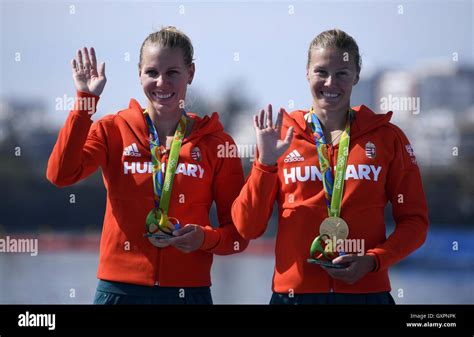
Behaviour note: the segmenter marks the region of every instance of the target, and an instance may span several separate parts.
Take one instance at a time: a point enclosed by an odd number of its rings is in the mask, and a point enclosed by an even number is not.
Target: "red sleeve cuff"
[[[372,272],[376,272],[379,271],[380,267],[380,263],[379,258],[377,254],[373,252],[369,252],[365,255],[373,256],[374,257],[375,265],[374,270],[373,268]]]
[[[84,115],[86,114],[90,116],[96,112],[97,105],[100,98],[100,97],[93,94],[77,91],[76,93],[76,97],[74,106],[73,110],[78,112],[79,114]]]
[[[220,232],[210,226],[204,226],[206,227],[202,227],[202,228],[204,232],[204,240],[200,248],[202,250],[209,250],[215,248],[219,242],[220,238]]]
[[[254,161],[254,167],[264,172],[271,173],[277,173],[278,169],[278,168],[277,164],[271,166],[260,163],[260,162],[258,159]]]

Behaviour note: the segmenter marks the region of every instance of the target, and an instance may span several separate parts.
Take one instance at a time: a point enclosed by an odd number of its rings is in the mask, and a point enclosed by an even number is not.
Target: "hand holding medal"
[[[151,210],[146,219],[146,224],[147,232],[145,235],[154,246],[161,248],[168,246],[170,244],[165,242],[161,242],[160,240],[169,239],[173,237],[173,231],[180,229],[180,224],[177,218],[169,217],[165,214],[158,208],[155,208]]]
[[[199,225],[195,224],[187,224],[180,229],[175,230],[173,233],[173,237],[166,240],[169,244],[185,253],[189,253],[194,251],[200,248],[204,241],[205,236],[203,228]]]
[[[347,264],[333,264],[333,259],[337,257],[335,252],[325,249],[329,246],[326,245],[327,240],[333,240],[335,243],[338,240],[344,240],[348,237],[349,229],[347,223],[342,219],[338,217],[328,217],[320,224],[320,235],[315,238],[310,249],[310,257],[307,261],[313,264],[319,264],[327,267],[336,268],[343,268],[347,267]],[[315,256],[316,252],[320,255]],[[330,247],[333,247],[332,243]]]

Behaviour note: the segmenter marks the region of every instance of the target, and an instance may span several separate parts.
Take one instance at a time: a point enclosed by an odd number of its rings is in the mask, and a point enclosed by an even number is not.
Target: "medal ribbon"
[[[331,217],[339,217],[341,208],[341,204],[344,184],[344,180],[347,164],[350,140],[350,125],[354,115],[353,110],[349,108],[345,129],[341,136],[335,172],[335,178],[333,179],[332,171],[328,154],[328,147],[321,124],[313,108],[311,108],[310,113],[312,122],[311,124],[316,146],[319,162],[326,202],[328,209],[328,215]]]
[[[159,208],[163,217],[160,222],[160,226],[166,224],[168,219],[168,212],[172,188],[173,182],[181,148],[187,125],[186,113],[184,112],[179,121],[175,132],[171,146],[171,150],[163,183],[162,159],[161,155],[159,138],[155,127],[146,109],[144,112],[149,131],[149,140],[152,163],[152,173],[154,193],[155,208]]]

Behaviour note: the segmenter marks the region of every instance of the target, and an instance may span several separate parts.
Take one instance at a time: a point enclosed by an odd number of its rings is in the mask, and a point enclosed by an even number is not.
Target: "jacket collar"
[[[390,110],[385,114],[378,114],[374,112],[365,105],[361,105],[352,108],[355,112],[355,117],[351,125],[351,139],[355,139],[360,136],[383,125],[388,124],[393,114]],[[315,143],[313,136],[307,131],[308,125],[304,117],[308,118],[308,111],[302,110],[296,110],[289,114],[285,112],[283,125],[287,127],[293,126],[295,133],[301,136],[311,142]]]
[[[145,111],[135,99],[131,99],[129,105],[128,109],[123,110],[118,113],[118,116],[124,120],[140,143],[145,147],[149,147],[148,138],[149,140],[148,127],[143,112]],[[188,116],[194,120],[194,125],[191,134],[183,140],[183,144],[189,141],[196,143],[199,139],[208,134],[221,132],[223,131],[223,127],[219,120],[218,112],[214,112],[210,117],[208,116],[201,117],[191,112],[187,112]]]

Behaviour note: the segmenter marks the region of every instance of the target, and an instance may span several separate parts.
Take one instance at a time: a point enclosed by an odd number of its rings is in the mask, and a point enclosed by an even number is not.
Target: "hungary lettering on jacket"
[[[124,174],[151,174],[153,171],[153,167],[152,162],[129,162],[125,161],[123,164],[124,170]],[[198,164],[183,163],[179,163],[176,169],[175,174],[181,174],[198,178],[202,179],[204,174],[204,169]],[[165,172],[165,165],[163,162],[162,167],[162,171]]]
[[[285,184],[295,183],[298,181],[300,182],[322,180],[321,173],[317,166],[295,166],[297,167],[284,168],[283,172]],[[381,166],[369,165],[362,164],[356,165],[347,165],[345,180],[352,179],[356,179],[373,181],[377,181],[382,168]]]

